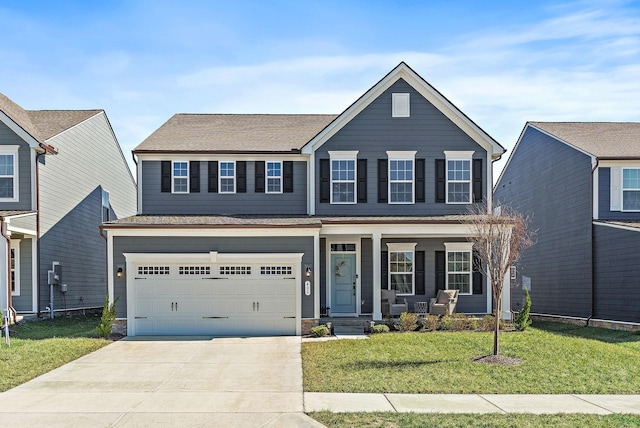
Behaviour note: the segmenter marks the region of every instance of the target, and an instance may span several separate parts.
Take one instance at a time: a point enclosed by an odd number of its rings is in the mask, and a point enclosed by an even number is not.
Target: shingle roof
[[[40,138],[43,140],[47,140],[87,119],[96,115],[104,110],[29,110],[27,113]]]
[[[528,122],[532,125],[598,158],[640,158],[640,123],[634,122]]]
[[[36,140],[41,143],[56,135],[101,112],[103,110],[25,110],[3,94],[0,93],[0,110],[4,113],[13,121]]]
[[[279,152],[289,152],[298,150],[337,117],[336,115],[317,115],[295,114],[290,115],[270,114],[176,114],[134,149],[134,153],[153,152]]]

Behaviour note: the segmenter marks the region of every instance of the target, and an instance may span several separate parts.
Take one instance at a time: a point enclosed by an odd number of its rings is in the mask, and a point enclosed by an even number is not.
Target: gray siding
[[[31,149],[28,144],[3,123],[0,121],[0,146],[5,145],[19,145],[18,158],[18,172],[19,202],[0,202],[0,210],[31,210],[35,208],[32,205],[31,189],[32,185],[31,180]]]
[[[32,266],[32,247],[33,243],[32,239],[20,237],[21,240],[20,245],[20,295],[12,297],[13,307],[19,312],[28,312],[32,311],[33,286],[32,275],[33,271]]]
[[[591,314],[591,299],[590,290],[592,274],[591,263],[591,163],[589,157],[532,128],[528,128],[496,186],[494,198],[496,205],[510,206],[520,212],[532,216],[531,228],[536,231],[537,243],[525,252],[518,264],[519,273],[531,278],[532,312],[538,313],[585,317]],[[522,302],[522,288],[512,288],[512,303]]]
[[[184,194],[161,193],[161,161],[141,161],[142,175],[142,205],[141,210],[142,214],[199,215],[268,214],[307,214],[307,173],[306,162],[294,161],[294,189],[293,193],[272,194],[255,192],[255,162],[247,160],[247,186],[246,193],[226,194],[208,193],[208,165],[206,161],[201,162],[200,173],[200,192]]]
[[[313,237],[237,237],[233,238],[225,237],[204,238],[196,237],[114,237],[114,266],[126,264],[123,253],[201,253],[213,251],[224,253],[304,253],[302,265],[309,264],[314,271]],[[126,279],[115,277],[114,282],[115,296],[120,298],[117,307],[118,317],[126,317]],[[300,284],[302,299],[302,318],[312,318],[314,314],[313,301],[313,279],[311,287],[312,292],[308,297],[304,293],[304,282],[307,278],[301,278]]]
[[[609,167],[600,167],[598,173],[599,177],[598,188],[598,199],[599,203],[598,208],[598,217],[602,220],[640,220],[640,212],[630,212],[610,211],[610,179],[611,171]]]
[[[106,241],[99,235],[99,227],[102,221],[102,187],[109,192],[112,218],[134,215],[136,211],[136,198],[135,185],[125,160],[104,114],[101,113],[49,140],[59,150],[59,154],[47,157],[45,165],[40,165],[41,261],[40,265],[41,309],[45,309],[49,301],[49,288],[47,284],[47,273],[53,261],[59,261],[62,266],[62,282],[68,284],[66,303],[68,308],[103,306],[106,289]],[[63,307],[62,294],[55,288],[54,308],[59,309]]]
[[[466,213],[467,205],[453,205],[435,202],[435,159],[445,159],[444,151],[474,151],[473,157],[483,159],[483,176],[487,178],[486,151],[403,80],[399,80],[362,111],[316,151],[316,175],[319,175],[319,160],[329,158],[328,151],[348,151],[359,150],[358,159],[367,159],[367,203],[351,204],[347,205],[339,204],[319,203],[319,179],[316,177],[316,214],[321,215],[442,215]],[[386,151],[417,151],[416,159],[425,159],[425,171],[426,202],[409,205],[393,205],[378,202],[377,188],[378,184],[377,159],[387,159]],[[410,93],[410,118],[395,118],[391,117],[392,101],[392,94],[397,92]]]
[[[595,300],[594,317],[600,319],[633,322],[640,322],[640,273],[640,232],[625,230],[604,226],[594,226]]]
[[[388,243],[416,242],[416,251],[425,251],[425,294],[406,297],[409,304],[409,310],[413,311],[414,303],[420,301],[427,301],[436,296],[435,251],[445,251],[445,242],[467,242],[458,238],[440,238],[418,239],[413,238],[401,239],[383,239],[381,245],[382,251],[386,251]],[[361,241],[361,297],[365,302],[361,313],[371,313],[373,309],[373,275],[381,275],[381,272],[373,272],[373,250],[372,240],[364,237]],[[482,294],[463,295],[459,297],[455,312],[468,313],[486,313],[487,305],[487,281],[483,278]],[[321,285],[321,297],[325,298],[328,281],[323,275]],[[325,246],[321,246],[321,260],[327,260]],[[323,273],[326,267],[322,266]],[[326,300],[322,300],[323,305]]]

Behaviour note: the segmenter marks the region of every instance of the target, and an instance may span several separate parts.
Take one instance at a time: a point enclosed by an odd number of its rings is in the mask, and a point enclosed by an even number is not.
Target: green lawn
[[[374,335],[369,340],[347,340],[307,342],[302,345],[304,384],[305,391],[325,392],[454,393],[602,393],[640,393],[640,336],[631,333],[553,323],[538,322],[527,332],[501,332],[501,354],[522,359],[522,365],[506,367],[472,362],[470,358],[490,353],[492,349],[492,333],[464,332],[400,333]]]
[[[510,428],[514,427],[525,428],[615,428],[636,427],[640,426],[640,417],[628,415],[609,415],[605,416],[576,414],[548,415],[512,414],[508,415],[494,414],[489,415],[451,414],[379,413],[340,413],[320,412],[308,414],[312,417],[330,428],[355,427],[376,427],[393,428],[404,427],[427,428],[431,427],[444,428],[473,427],[482,428]]]
[[[11,327],[11,347],[6,347],[4,336],[0,342],[0,392],[10,389],[106,345],[112,342],[107,340],[94,338],[96,326],[100,320],[99,316],[90,315],[86,317],[57,318],[53,320],[23,322]]]

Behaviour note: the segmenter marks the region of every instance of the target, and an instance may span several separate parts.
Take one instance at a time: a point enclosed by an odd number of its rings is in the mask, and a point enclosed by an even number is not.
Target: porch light
[[[123,276],[123,268],[122,266],[118,266],[117,268],[116,275],[118,278],[122,278]]]
[[[310,267],[306,267],[305,274],[307,278],[310,278],[312,274],[312,271]]]

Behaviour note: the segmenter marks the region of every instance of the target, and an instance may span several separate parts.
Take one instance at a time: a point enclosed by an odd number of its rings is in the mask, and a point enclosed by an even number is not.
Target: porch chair
[[[400,298],[396,296],[396,290],[384,290],[384,288],[381,292],[381,307],[383,315],[392,317],[398,316],[403,312],[408,312],[408,304],[406,298]]]
[[[439,315],[450,315],[454,312],[458,297],[458,290],[439,290],[436,298],[431,298],[429,306],[429,313]]]

